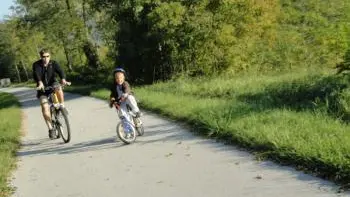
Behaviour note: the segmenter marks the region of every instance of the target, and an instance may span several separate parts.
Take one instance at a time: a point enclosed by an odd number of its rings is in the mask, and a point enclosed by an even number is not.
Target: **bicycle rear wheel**
[[[136,139],[136,132],[135,128],[129,123],[127,122],[123,123],[127,125],[124,125],[129,128],[130,131],[128,132],[125,131],[124,127],[122,122],[118,123],[116,130],[117,134],[117,135],[121,141],[122,140],[124,143],[128,144],[133,143]]]
[[[55,139],[56,139],[60,138],[60,134],[57,128],[57,119],[54,107],[53,106],[50,110],[51,117],[52,119],[51,123],[54,131],[55,131]]]
[[[57,113],[58,113],[56,119],[56,127],[59,134],[62,139],[63,139],[64,143],[66,143],[70,142],[71,138],[71,132],[70,125],[68,117],[68,114],[64,111],[66,110],[59,109]]]
[[[139,119],[141,118],[133,118],[133,119],[135,126],[137,132],[139,136],[142,136],[144,133],[144,127],[141,120]]]

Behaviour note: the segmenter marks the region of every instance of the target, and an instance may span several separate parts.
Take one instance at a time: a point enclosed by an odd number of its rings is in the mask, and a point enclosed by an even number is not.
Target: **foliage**
[[[229,73],[233,74],[245,71],[267,72],[288,70],[303,67],[330,67],[341,61],[348,47],[349,34],[346,28],[348,24],[349,14],[349,2],[343,0],[327,1],[314,0],[303,2],[287,0],[204,0],[200,1],[164,0],[153,1],[145,0],[125,0],[116,2],[107,0],[94,0],[100,10],[108,10],[109,15],[117,25],[115,35],[116,51],[118,55],[116,65],[123,65],[129,70],[135,81],[142,83],[151,83],[158,80],[164,80],[181,75],[192,76],[208,76],[223,73]]]

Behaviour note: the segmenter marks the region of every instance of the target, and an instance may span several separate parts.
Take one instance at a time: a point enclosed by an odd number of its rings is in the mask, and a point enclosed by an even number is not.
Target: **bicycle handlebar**
[[[53,90],[57,88],[57,87],[61,87],[70,86],[71,84],[71,82],[68,82],[64,85],[60,84],[56,86],[47,86],[43,88],[38,88],[37,86],[36,90],[37,90],[40,91],[38,90],[44,91]]]

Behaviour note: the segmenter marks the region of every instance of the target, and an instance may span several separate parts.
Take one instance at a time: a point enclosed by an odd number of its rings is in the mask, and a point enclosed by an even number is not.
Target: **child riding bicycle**
[[[135,118],[139,118],[141,115],[141,113],[137,104],[137,102],[131,91],[129,83],[125,80],[125,71],[123,68],[117,67],[113,72],[114,77],[114,81],[112,86],[110,90],[111,91],[110,98],[110,105],[108,105],[112,108],[114,103],[117,103],[117,105],[119,109],[122,114],[122,116],[128,119],[129,116],[127,114],[128,110],[127,106],[130,106],[132,112],[135,116]],[[132,120],[127,120],[130,121]]]

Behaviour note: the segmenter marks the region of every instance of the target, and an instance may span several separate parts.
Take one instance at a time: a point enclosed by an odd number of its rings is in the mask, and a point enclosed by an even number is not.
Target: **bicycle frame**
[[[122,123],[123,127],[124,127],[129,124],[131,124],[134,128],[135,126],[135,125],[132,118],[133,118],[130,110],[127,111],[127,114],[128,118],[123,115],[120,109],[117,108],[117,110],[118,116],[120,120]],[[129,121],[128,119],[129,117]]]
[[[47,95],[49,108],[52,124],[52,126],[56,133],[57,138],[63,137],[62,138],[64,142],[64,143],[68,143],[70,141],[71,135],[70,126],[68,117],[68,113],[66,109],[61,107],[61,105],[57,97],[56,90],[58,86],[57,87],[49,86],[42,89],[37,89],[45,92],[45,95]],[[61,123],[65,123],[65,127],[63,127]],[[70,86],[70,82],[66,84]],[[62,120],[61,122],[61,118],[63,118]],[[65,86],[60,86],[63,87]]]
[[[52,107],[52,106],[56,109],[58,109],[60,106],[60,102],[59,104],[57,96],[55,92],[52,92],[48,97],[49,102],[49,106]]]
[[[55,90],[57,88],[53,87],[50,86],[44,89],[47,91],[53,91],[49,93],[47,97],[48,97],[48,101],[49,107],[51,114],[51,119],[54,111],[54,110],[58,110],[60,108],[60,104],[57,97]]]
[[[135,123],[135,116],[132,111],[130,107],[131,106],[126,105],[127,109],[126,113],[123,113],[121,109],[119,104],[116,102],[114,102],[114,105],[117,111],[120,121],[117,125],[117,134],[120,140],[121,139],[124,143],[128,144],[133,143],[136,139],[136,135],[142,136],[144,132],[144,129],[140,120],[138,119]],[[123,134],[131,134],[131,138],[129,137],[125,138]],[[123,128],[124,132],[119,131],[121,126]],[[140,123],[138,127],[136,127],[136,123]]]

